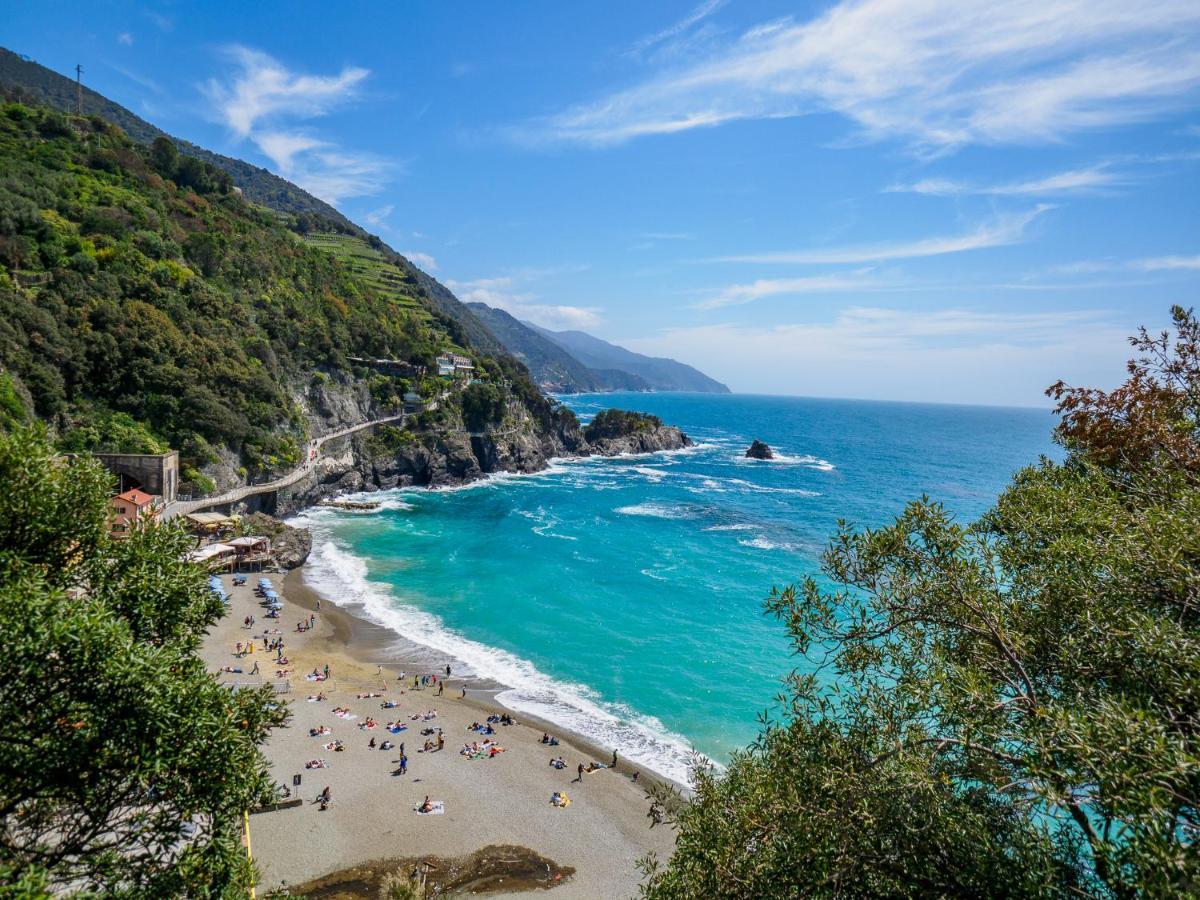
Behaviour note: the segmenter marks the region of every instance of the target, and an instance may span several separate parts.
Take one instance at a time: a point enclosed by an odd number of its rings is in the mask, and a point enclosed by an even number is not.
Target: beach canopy
[[[251,550],[260,547],[264,549],[269,548],[269,539],[261,536],[244,536],[231,539],[226,542],[231,546],[241,549]]]
[[[236,548],[229,546],[228,544],[217,542],[199,548],[190,552],[187,556],[188,560],[194,562],[202,562],[228,555],[236,554]]]
[[[217,528],[224,525],[231,524],[235,521],[233,517],[217,512],[197,512],[188,514],[184,517],[194,526],[207,529]]]

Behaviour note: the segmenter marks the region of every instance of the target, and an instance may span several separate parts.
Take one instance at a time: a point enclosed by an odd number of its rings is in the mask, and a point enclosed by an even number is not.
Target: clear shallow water
[[[862,526],[885,524],[911,499],[927,493],[967,520],[987,509],[1016,469],[1054,451],[1049,435],[1054,420],[1046,411],[764,397],[685,394],[605,394],[564,398],[584,419],[609,406],[652,412],[687,431],[700,446],[684,451],[631,458],[566,461],[534,476],[502,476],[468,488],[443,491],[413,489],[372,495],[384,508],[368,514],[316,509],[302,517],[316,532],[317,544],[306,577],[335,601],[361,603],[369,615],[408,637],[460,660],[459,667],[510,685],[500,701],[579,731],[662,773],[683,780],[691,746],[719,761],[756,736],[758,714],[772,707],[783,676],[796,666],[781,626],[760,611],[768,591],[819,571],[819,556],[840,517]],[[746,461],[742,453],[753,438],[764,439],[782,456],[775,462]]]

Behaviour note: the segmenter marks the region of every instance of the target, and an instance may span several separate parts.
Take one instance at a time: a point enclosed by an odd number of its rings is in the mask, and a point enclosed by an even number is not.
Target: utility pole
[[[83,70],[81,65],[77,64],[76,68],[77,78],[77,115],[82,116],[82,94],[81,77]]]

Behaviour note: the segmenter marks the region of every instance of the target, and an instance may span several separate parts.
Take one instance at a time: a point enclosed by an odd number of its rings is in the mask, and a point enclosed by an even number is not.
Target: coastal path
[[[217,506],[236,503],[249,497],[277,491],[295,484],[312,470],[319,458],[321,448],[328,442],[376,426],[392,422],[403,422],[408,413],[399,413],[346,427],[314,439],[307,445],[305,459],[298,467],[277,479],[260,484],[246,485],[213,496],[187,501],[176,501],[169,504],[161,511],[160,518],[165,520]]]

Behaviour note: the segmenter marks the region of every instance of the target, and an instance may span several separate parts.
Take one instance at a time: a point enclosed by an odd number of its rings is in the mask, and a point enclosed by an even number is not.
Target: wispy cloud
[[[227,125],[238,138],[250,138],[274,164],[279,173],[332,204],[349,197],[373,194],[380,190],[387,176],[397,171],[397,163],[372,154],[343,149],[334,142],[318,137],[295,123],[323,117],[341,105],[354,100],[369,70],[359,67],[346,67],[337,75],[324,76],[293,72],[268,54],[247,47],[237,46],[226,48],[224,55],[233,68],[227,79],[211,79],[202,87],[218,119]]]
[[[259,121],[267,117],[283,115],[308,119],[324,115],[337,105],[355,96],[360,84],[369,74],[368,70],[358,67],[346,67],[337,76],[315,76],[291,72],[281,63],[263,52],[240,46],[227,47],[225,55],[240,70],[230,84],[214,79],[208,82],[206,91],[217,107],[226,123],[241,137],[247,137]]]
[[[735,305],[742,305],[773,296],[786,296],[879,290],[888,284],[871,275],[869,269],[851,273],[776,279],[759,279],[751,283],[730,285],[722,289],[714,296],[695,304],[696,308],[708,310]]]
[[[1031,210],[1022,213],[1004,215],[983,223],[965,234],[920,239],[913,241],[760,253],[720,257],[715,261],[750,263],[810,264],[854,264],[936,256],[1015,244],[1023,241],[1028,224],[1053,206],[1046,204],[1040,204]]]
[[[365,213],[363,217],[370,226],[377,227],[385,223],[392,213],[395,208],[391,203]]]
[[[124,46],[132,46],[134,42],[134,36],[129,32],[122,32],[117,35],[117,42]]]
[[[1065,171],[1037,178],[991,185],[974,184],[955,180],[934,178],[925,179],[909,184],[896,184],[885,188],[886,193],[912,193],[942,196],[967,195],[1002,196],[1051,196],[1095,192],[1099,190],[1132,183],[1135,179],[1131,175],[1114,170],[1109,163],[1101,163],[1093,166]]]
[[[1081,260],[1052,266],[1049,271],[1057,275],[1078,275],[1108,272],[1181,272],[1200,271],[1200,254],[1194,255],[1170,255],[1122,260],[1106,259]]]
[[[400,253],[426,272],[432,272],[438,270],[438,265],[435,258],[431,254],[416,250],[402,250]]]
[[[962,0],[951,11],[941,0],[843,0],[824,13],[804,23],[788,19],[754,27],[696,62],[663,70],[643,82],[512,130],[512,137],[528,142],[569,141],[600,145],[742,120],[787,117],[831,110],[848,118],[867,138],[898,138],[930,153],[969,144],[1056,141],[1072,133],[1146,119],[1186,103],[1200,85],[1200,6],[1192,0],[1166,0],[1150,5],[1111,0]]]
[[[469,281],[456,281],[448,278],[445,283],[463,302],[480,302],[506,311],[515,317],[526,320],[550,329],[582,329],[595,327],[603,322],[600,310],[596,307],[586,307],[543,303],[536,294],[525,289],[518,279],[510,275]]]
[[[644,37],[636,41],[630,51],[633,55],[644,53],[652,48],[679,38],[699,23],[706,19],[726,4],[727,0],[705,0],[690,11],[684,18],[659,31]]]

